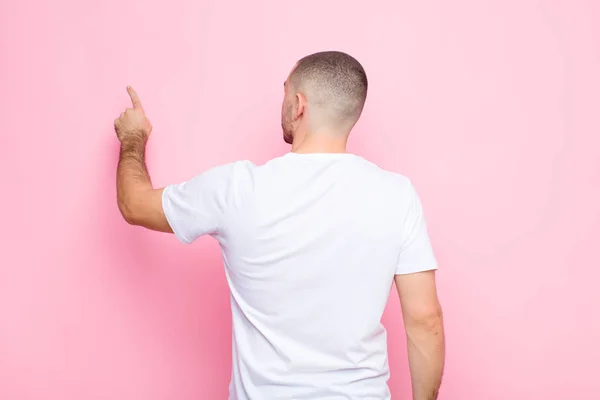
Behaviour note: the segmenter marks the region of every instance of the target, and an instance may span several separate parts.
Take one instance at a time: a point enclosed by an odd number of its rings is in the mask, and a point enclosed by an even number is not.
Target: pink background
[[[297,58],[318,50],[339,49],[355,55],[365,66],[372,84],[365,112],[351,139],[350,149],[385,167],[412,177],[422,196],[440,263],[439,285],[446,316],[448,353],[441,400],[597,399],[599,395],[600,329],[598,280],[600,269],[600,3],[594,0],[400,1],[154,1],[0,1],[0,161],[2,228],[0,235],[0,399],[91,400],[226,399],[230,370],[230,315],[227,289],[216,243],[206,238],[186,248],[173,237],[127,226],[120,217],[115,200],[115,171],[118,148],[111,121],[129,104],[124,87],[131,83],[138,91],[155,128],[148,149],[148,163],[156,186],[181,181],[211,166],[242,158],[261,163],[288,150],[281,139],[279,118],[282,83]],[[393,295],[384,320],[389,332],[392,393],[396,399],[409,399],[410,388],[399,304]]]

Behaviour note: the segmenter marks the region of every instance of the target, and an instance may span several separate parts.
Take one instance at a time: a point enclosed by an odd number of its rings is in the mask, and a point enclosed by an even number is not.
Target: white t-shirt
[[[163,196],[163,208],[170,225],[179,240],[187,244],[206,233],[219,240],[231,294],[233,325],[233,370],[230,388],[230,400],[289,400],[389,399],[386,332],[380,321],[393,283],[394,275],[436,269],[437,265],[429,240],[420,200],[409,179],[382,169],[358,156],[350,154],[303,154],[289,153],[260,166],[242,161],[213,168],[186,182],[166,187]]]

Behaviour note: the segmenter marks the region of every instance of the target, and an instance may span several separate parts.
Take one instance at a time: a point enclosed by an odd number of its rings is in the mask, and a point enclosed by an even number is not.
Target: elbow
[[[130,202],[125,199],[119,199],[118,203],[119,209],[123,218],[130,225],[138,225],[138,218],[137,220],[134,210],[135,209],[131,206],[131,202]]]
[[[407,331],[415,330],[420,332],[441,333],[443,332],[443,313],[441,308],[438,303],[437,305],[413,311],[406,314],[404,323]]]
[[[123,215],[125,222],[126,222],[130,225],[135,226],[139,225],[138,221],[131,215]]]

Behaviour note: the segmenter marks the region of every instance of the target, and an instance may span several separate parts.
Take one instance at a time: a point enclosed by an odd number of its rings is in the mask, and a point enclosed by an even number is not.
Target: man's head
[[[359,119],[366,99],[368,83],[366,74],[362,66],[356,59],[345,53],[336,51],[328,51],[313,54],[305,57],[298,61],[285,83],[285,94],[282,107],[282,121],[283,135],[285,142],[291,144],[294,138],[299,132],[304,135],[308,134],[325,132],[330,135],[336,135],[345,138]]]

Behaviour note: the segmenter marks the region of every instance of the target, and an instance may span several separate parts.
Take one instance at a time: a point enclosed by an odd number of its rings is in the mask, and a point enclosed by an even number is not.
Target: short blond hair
[[[368,82],[366,73],[363,67],[354,57],[339,51],[326,51],[312,54],[300,59],[290,76],[290,82],[297,91],[305,95],[309,104],[315,104],[326,112],[332,123],[355,123],[361,115],[367,96]]]

